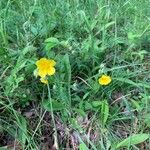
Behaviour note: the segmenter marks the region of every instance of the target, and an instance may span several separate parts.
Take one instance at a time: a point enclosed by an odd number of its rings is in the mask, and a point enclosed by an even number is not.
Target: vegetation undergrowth
[[[150,146],[150,1],[148,0],[58,0],[1,0],[0,3],[0,103],[0,149],[47,150],[45,149],[102,150],[132,149],[139,150],[148,150]]]

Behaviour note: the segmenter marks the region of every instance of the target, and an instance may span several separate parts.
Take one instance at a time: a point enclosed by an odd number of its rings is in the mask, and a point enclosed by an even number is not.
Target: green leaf
[[[81,132],[83,132],[83,129],[80,124],[77,120],[76,118],[70,118],[69,121],[72,128],[77,130]]]
[[[101,108],[101,119],[104,126],[108,118],[109,114],[109,105],[107,101],[108,100],[104,100],[102,103]]]
[[[86,117],[86,113],[81,109],[74,108],[73,110],[79,114],[80,115],[84,117]]]
[[[66,54],[63,59],[64,61],[65,76],[65,81],[67,81],[67,93],[69,105],[71,105],[71,93],[70,89],[71,85],[71,67],[70,63],[69,56],[70,55]]]
[[[65,109],[64,103],[63,105],[61,102],[60,102],[52,100],[53,111],[57,111]],[[48,100],[44,100],[42,103],[42,105],[44,108],[45,109],[48,111],[51,111],[50,101]]]
[[[60,45],[64,47],[64,48],[71,49],[71,46],[70,46],[68,41],[62,41],[61,40]]]
[[[30,53],[36,50],[36,48],[32,45],[28,45],[30,46],[26,46],[22,51],[19,52],[21,53],[20,56],[21,58],[20,59],[24,57],[24,55],[27,55],[25,54]]]
[[[79,148],[79,150],[88,150],[88,147],[84,144],[86,143],[80,143]]]
[[[92,104],[86,101],[85,102],[85,107],[84,105],[86,111],[87,110],[92,110],[93,108],[93,106],[91,105]]]
[[[51,37],[45,40],[46,47],[46,50],[50,50],[56,46],[60,44],[58,43],[60,43],[58,39],[53,37]]]
[[[66,78],[68,81],[70,85],[71,77],[71,67],[70,63],[69,56],[67,53],[64,57],[64,66],[66,73]]]
[[[48,43],[59,43],[59,40],[57,38],[51,37],[49,38],[48,38],[43,42]]]
[[[138,84],[129,79],[125,78],[115,78],[116,80],[126,83],[130,84],[134,86],[138,86],[136,85]]]
[[[115,79],[122,82],[133,85],[133,86],[140,87],[144,88],[142,87],[146,88],[150,88],[150,85],[146,83],[142,82],[140,83],[136,83],[133,81],[129,79],[125,78],[113,78]]]
[[[101,105],[102,103],[102,101],[92,101],[92,105],[93,107],[97,107]]]
[[[150,89],[150,84],[142,82],[143,83],[137,83],[137,85],[141,87]]]
[[[114,21],[107,23],[103,28],[102,26],[102,30],[105,30],[111,26],[115,24],[115,21]]]
[[[149,128],[150,126],[150,113],[149,113],[145,115],[144,116],[144,122]]]
[[[141,50],[137,52],[133,52],[130,54],[134,57],[138,56],[142,62],[143,58],[144,60],[144,57],[148,52],[144,50]]]
[[[117,149],[122,147],[126,147],[130,145],[133,145],[138,144],[143,142],[149,138],[149,134],[135,134],[133,135],[132,135],[122,141],[123,142],[118,143],[116,147]]]
[[[142,108],[139,103],[139,102],[131,99],[132,104],[134,108],[138,111],[141,111],[142,109]]]
[[[88,92],[86,92],[82,99],[84,100],[88,97],[90,93]]]
[[[8,150],[7,146],[6,148],[4,147],[3,147],[0,147],[0,150]]]
[[[18,136],[19,139],[23,145],[24,146],[27,140],[27,124],[26,119],[22,116],[21,115],[19,116],[18,125],[19,125]]]
[[[141,35],[139,34],[135,34],[131,32],[129,32],[128,35],[128,40],[131,42],[133,42],[141,37]]]

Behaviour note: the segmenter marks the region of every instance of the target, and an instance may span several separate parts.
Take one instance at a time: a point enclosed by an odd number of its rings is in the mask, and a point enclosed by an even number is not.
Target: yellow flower
[[[106,75],[102,75],[98,80],[99,84],[103,85],[107,85],[112,81],[111,77]]]
[[[44,78],[41,78],[40,81],[45,84],[48,84],[48,80]]]
[[[42,58],[36,62],[37,70],[36,74],[38,74],[36,75],[41,77],[40,81],[41,79],[41,82],[47,84],[48,82],[46,78],[47,75],[51,76],[51,75],[55,74],[55,70],[54,65],[55,67],[56,63],[54,60],[43,58]]]

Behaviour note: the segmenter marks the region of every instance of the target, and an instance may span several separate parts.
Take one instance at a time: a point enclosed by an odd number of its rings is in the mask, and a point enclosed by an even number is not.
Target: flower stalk
[[[47,84],[48,91],[48,95],[50,104],[51,114],[52,121],[54,128],[54,145],[57,150],[59,150],[58,137],[57,130],[54,117],[53,108],[51,94],[49,84]]]

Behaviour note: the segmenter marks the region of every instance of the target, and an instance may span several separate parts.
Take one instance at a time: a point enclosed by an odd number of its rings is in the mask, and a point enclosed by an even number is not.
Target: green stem
[[[56,147],[57,150],[59,150],[58,139],[57,130],[54,117],[53,108],[51,94],[49,84],[47,84],[48,90],[48,95],[50,103],[51,115],[52,120],[54,128],[54,139],[55,143],[54,143]]]

